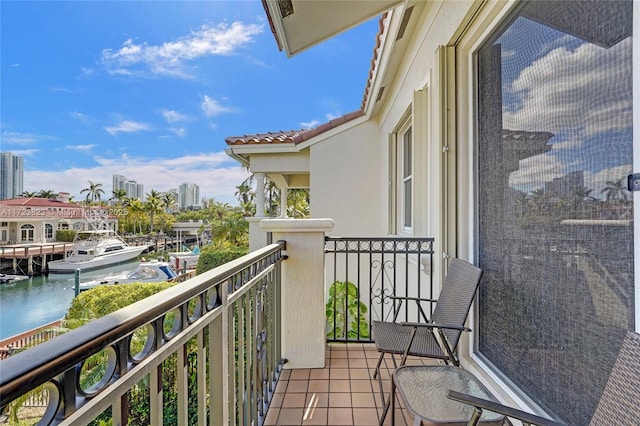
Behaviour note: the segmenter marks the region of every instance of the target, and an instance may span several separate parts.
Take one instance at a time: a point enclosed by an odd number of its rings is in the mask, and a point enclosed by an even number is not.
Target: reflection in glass
[[[625,331],[633,326],[633,203],[625,184],[627,175],[631,173],[632,135],[631,1],[567,1],[559,2],[526,2],[478,53],[478,134],[479,264],[485,271],[480,288],[479,351],[532,399],[570,424],[587,424],[607,378]]]

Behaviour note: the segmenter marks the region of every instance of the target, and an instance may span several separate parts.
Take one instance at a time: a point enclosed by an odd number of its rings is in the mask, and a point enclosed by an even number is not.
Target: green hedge
[[[159,292],[176,284],[175,283],[161,282],[156,283],[133,283],[121,285],[107,285],[99,286],[90,290],[84,291],[74,298],[65,318],[66,327],[73,329],[83,324],[106,315]]]
[[[56,231],[56,241],[65,242],[73,242],[76,234],[76,230],[66,229],[60,229]]]
[[[196,271],[198,275],[219,266],[245,255],[248,254],[248,247],[238,247],[230,249],[216,249],[212,247],[207,247],[202,252],[199,259]]]

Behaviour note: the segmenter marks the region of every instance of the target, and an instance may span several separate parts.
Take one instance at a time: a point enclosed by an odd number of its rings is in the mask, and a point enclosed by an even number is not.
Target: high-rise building
[[[126,197],[132,199],[142,199],[144,196],[144,185],[138,183],[134,180],[130,180],[125,177],[121,175],[113,174],[113,190],[120,189],[124,189],[126,192]]]
[[[0,155],[0,200],[15,198],[21,195],[24,191],[23,187],[24,175],[24,160],[22,156],[13,155],[11,152],[2,152]]]
[[[181,209],[182,208],[194,208],[200,206],[200,201],[199,186],[196,184],[184,183],[178,186],[178,194],[177,201]]]

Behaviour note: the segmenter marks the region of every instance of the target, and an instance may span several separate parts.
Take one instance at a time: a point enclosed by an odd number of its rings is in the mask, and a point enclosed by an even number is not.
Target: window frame
[[[412,119],[411,110],[410,108],[400,121],[390,138],[389,167],[390,180],[389,184],[390,188],[390,220],[389,226],[391,235],[413,235],[415,228],[415,140]],[[407,227],[407,213],[410,223]],[[410,151],[407,158],[407,145]],[[410,194],[408,198],[406,193]]]

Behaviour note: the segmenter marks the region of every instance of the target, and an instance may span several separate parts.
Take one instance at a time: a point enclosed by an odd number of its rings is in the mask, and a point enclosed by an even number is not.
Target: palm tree
[[[293,189],[288,191],[288,211],[287,213],[289,217],[296,218],[308,218],[310,213],[309,198],[309,191],[306,189]]]
[[[55,199],[57,198],[57,194],[52,190],[40,190],[37,194],[38,197],[42,198],[51,199]]]
[[[248,237],[249,225],[240,212],[239,211],[234,214],[216,222],[212,227],[212,236],[218,243],[225,241],[233,246],[244,246],[248,244]]]
[[[122,188],[117,188],[112,191],[113,195],[113,197],[111,197],[111,200],[116,200],[120,205],[125,200],[127,196],[127,192],[126,189]]]
[[[144,204],[144,209],[148,212],[150,220],[150,233],[154,232],[153,231],[154,221],[154,217],[156,213],[162,212],[162,205],[161,194],[155,190],[151,190],[151,192],[147,194],[146,198],[146,202]]]
[[[627,199],[627,189],[624,182],[626,178],[623,178],[617,181],[608,181],[604,184],[607,185],[601,191],[605,196],[607,202],[618,203],[624,203]]]
[[[29,198],[35,197],[37,193],[36,192],[24,191],[21,195],[22,197]]]
[[[174,194],[170,192],[166,192],[161,195],[161,205],[165,208],[165,212],[168,214],[170,213],[172,209],[176,202],[176,198]]]
[[[96,201],[101,201],[101,195],[104,194],[104,190],[101,188],[103,184],[95,184],[90,180],[88,180],[89,184],[89,187],[84,189],[80,191],[80,195],[81,194],[87,193],[86,198],[87,202],[91,201],[92,203]]]
[[[133,224],[133,230],[134,234],[136,233],[137,225],[139,218],[145,210],[144,206],[141,200],[135,198],[131,199],[125,199],[125,206],[127,207],[129,215]]]

